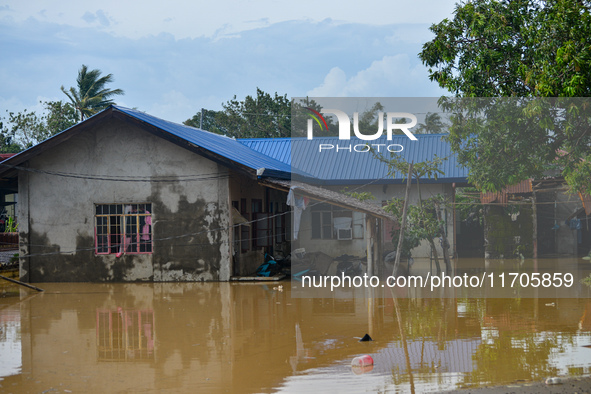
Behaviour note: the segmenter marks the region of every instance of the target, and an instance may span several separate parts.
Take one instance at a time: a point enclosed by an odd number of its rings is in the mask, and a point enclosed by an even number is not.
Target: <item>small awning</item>
[[[234,207],[232,207],[232,224],[235,225],[241,224],[240,225],[250,226],[250,222],[245,217],[240,214],[238,210]]]
[[[396,217],[382,209],[380,206],[359,200],[350,196],[337,192],[319,187],[296,181],[283,180],[267,178],[259,181],[260,185],[288,192],[293,186],[295,192],[301,195],[337,206],[355,211],[360,212],[376,217],[396,221]]]

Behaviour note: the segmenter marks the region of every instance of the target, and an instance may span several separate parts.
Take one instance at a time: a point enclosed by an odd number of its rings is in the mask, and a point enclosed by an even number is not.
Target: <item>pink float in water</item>
[[[354,374],[361,374],[372,371],[373,367],[374,359],[369,355],[364,355],[362,356],[356,357],[352,360],[351,364]]]

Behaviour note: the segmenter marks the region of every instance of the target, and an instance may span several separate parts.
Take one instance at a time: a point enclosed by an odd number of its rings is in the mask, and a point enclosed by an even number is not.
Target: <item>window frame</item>
[[[94,226],[95,243],[94,248],[95,255],[116,255],[129,254],[134,255],[149,254],[153,254],[153,216],[151,203],[95,203]]]
[[[317,204],[312,206],[311,219],[312,228],[311,235],[311,239],[316,240],[337,240],[338,236],[335,230],[334,225],[335,218],[344,217],[351,218],[351,230],[352,238],[344,241],[350,241],[354,239],[364,239],[364,231],[365,227],[364,220],[364,214],[356,211],[338,206],[326,202]],[[357,235],[361,232],[361,236]],[[330,232],[330,238],[328,235]]]

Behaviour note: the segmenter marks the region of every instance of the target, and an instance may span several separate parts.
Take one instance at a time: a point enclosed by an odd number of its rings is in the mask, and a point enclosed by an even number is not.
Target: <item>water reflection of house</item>
[[[20,372],[22,365],[22,354],[20,338],[21,336],[21,319],[20,308],[17,303],[8,304],[0,303],[0,355],[2,355],[2,359],[0,363],[0,377],[15,375]]]
[[[409,365],[413,373],[471,373],[475,368],[473,356],[482,342],[481,338],[456,339],[439,342],[426,338],[422,340],[408,341],[406,345],[406,352],[403,345],[400,341],[392,342],[372,355],[374,362],[373,373],[381,373],[407,374]]]
[[[32,281],[178,281],[229,280],[232,275],[251,274],[262,261],[264,252],[289,254],[294,235],[288,214],[287,195],[293,185],[292,174],[315,185],[300,184],[296,196],[311,198],[313,204],[304,212],[297,242],[310,251],[322,251],[333,257],[346,253],[360,256],[373,255],[372,267],[382,255],[383,240],[389,241],[389,231],[380,219],[393,219],[380,208],[383,200],[404,195],[403,177],[399,173],[394,180],[387,176],[387,168],[365,152],[347,156],[328,153],[334,172],[306,151],[318,146],[318,141],[299,140],[304,153],[294,156],[297,170],[293,170],[290,140],[238,140],[162,120],[135,110],[112,106],[102,112],[43,142],[4,161],[0,191],[4,195],[18,184],[21,279]],[[449,146],[436,135],[422,135],[410,145],[406,136],[398,136],[408,148],[402,153],[408,161],[419,161],[436,153],[443,157],[450,153]],[[457,167],[452,155],[443,166],[445,174],[436,180],[426,180],[422,190],[423,196],[441,193],[450,196],[454,193],[452,183],[465,181],[466,171]],[[372,205],[337,192],[346,187],[353,188],[367,183],[376,200]],[[454,216],[449,209],[443,214],[453,249]],[[414,254],[428,256],[428,249],[423,244]],[[414,190],[411,201],[417,201]]]
[[[145,361],[154,359],[155,345],[155,333],[154,314],[153,310],[128,310],[121,308],[115,309],[97,309],[96,314],[96,325],[97,335],[98,357],[99,361]]]
[[[395,311],[389,308],[387,300],[376,300],[373,305],[362,299],[336,300],[293,299],[288,290],[278,291],[269,286],[231,283],[77,284],[47,284],[43,297],[33,297],[14,308],[3,324],[19,324],[10,338],[0,338],[0,348],[5,343],[20,352],[23,366],[15,365],[16,373],[4,378],[1,384],[15,392],[37,392],[53,387],[76,392],[166,391],[247,392],[266,392],[279,390],[289,380],[302,375],[308,384],[321,384],[315,391],[332,390],[323,378],[337,380],[360,379],[350,371],[351,358],[361,354],[372,354],[376,362],[374,370],[362,379],[376,379],[376,384],[356,391],[367,391],[404,389],[394,385],[408,382],[407,356],[416,381],[436,383],[449,377],[458,378],[471,372],[478,382],[490,382],[497,370],[520,365],[547,368],[550,360],[510,357],[523,352],[521,339],[554,336],[561,339],[547,348],[560,353],[563,344],[580,335],[589,338],[589,332],[580,332],[579,323],[584,310],[589,311],[588,300],[560,299],[560,310],[571,311],[565,314],[547,314],[539,305],[539,313],[535,315],[535,300],[482,300],[408,300],[398,306],[406,337],[406,352]],[[537,325],[515,325],[505,330],[502,314],[509,310],[516,315],[534,316]],[[503,340],[488,344],[482,334],[490,327],[498,329]],[[376,341],[360,343],[356,337],[370,331]],[[149,338],[157,339],[153,352],[149,353]],[[0,354],[0,367],[7,364],[3,350]],[[286,386],[286,392],[301,392],[292,386]],[[389,375],[398,379],[391,386]],[[128,349],[136,352],[133,357],[126,353]],[[0,319],[8,313],[2,308]],[[519,353],[510,353],[516,347]],[[535,348],[539,342],[531,341]]]

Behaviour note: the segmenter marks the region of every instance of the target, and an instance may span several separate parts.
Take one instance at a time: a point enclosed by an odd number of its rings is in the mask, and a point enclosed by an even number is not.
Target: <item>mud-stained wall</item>
[[[43,172],[21,171],[19,175],[19,193],[22,202],[19,206],[19,227],[21,247],[21,278],[30,282],[53,281],[185,281],[229,280],[230,266],[228,187],[227,169],[209,160],[138,128],[113,119],[104,122],[95,128],[79,134],[32,159],[26,165],[32,169],[42,169]],[[153,252],[149,254],[103,255],[95,255],[95,204],[126,204],[131,203],[152,203]],[[58,172],[83,176],[63,176],[51,175]],[[120,177],[120,181],[106,180],[107,177]],[[93,179],[83,174],[94,175]]]

